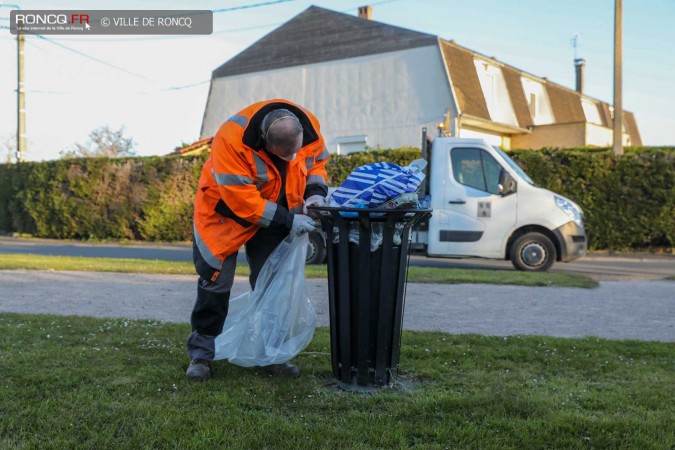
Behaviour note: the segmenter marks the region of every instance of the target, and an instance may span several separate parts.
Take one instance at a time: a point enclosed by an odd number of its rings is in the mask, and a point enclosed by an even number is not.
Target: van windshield
[[[536,185],[533,181],[514,161],[502,150],[498,147],[494,146],[493,147],[499,154],[516,173],[523,179],[528,183],[532,185]]]

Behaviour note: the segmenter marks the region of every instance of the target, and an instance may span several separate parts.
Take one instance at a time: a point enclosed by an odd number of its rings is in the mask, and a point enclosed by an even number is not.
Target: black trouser
[[[233,284],[236,266],[237,252],[225,259],[221,270],[215,281],[210,281],[215,269],[208,267],[193,240],[193,257],[199,277],[197,289],[197,298],[191,315],[192,333],[188,338],[187,347],[191,359],[197,358],[209,360],[213,360],[215,353],[215,337],[221,333],[227,315],[231,288]],[[289,233],[285,230],[262,228],[245,244],[246,255],[250,271],[249,282],[253,290],[258,276],[262,267],[271,253]]]

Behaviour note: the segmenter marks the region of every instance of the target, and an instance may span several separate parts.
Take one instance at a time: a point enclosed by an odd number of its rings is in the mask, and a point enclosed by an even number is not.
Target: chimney
[[[367,20],[372,20],[372,6],[367,5],[365,6],[360,6],[358,9],[358,17]]]
[[[585,59],[581,58],[576,58],[574,61],[575,65],[576,79],[576,91],[583,95],[584,79],[584,75]]]

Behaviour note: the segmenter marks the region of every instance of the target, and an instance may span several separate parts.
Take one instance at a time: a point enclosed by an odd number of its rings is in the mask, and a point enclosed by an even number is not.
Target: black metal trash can
[[[431,210],[413,209],[364,209],[329,207],[309,207],[321,212],[322,228],[326,234],[328,273],[332,370],[342,388],[390,385],[395,380],[399,364],[400,343],[409,252],[409,242],[410,230],[415,223],[430,216]],[[377,241],[373,247],[373,237]]]

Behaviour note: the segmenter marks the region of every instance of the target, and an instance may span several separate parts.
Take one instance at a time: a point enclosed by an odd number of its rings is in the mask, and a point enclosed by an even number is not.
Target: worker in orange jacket
[[[316,230],[318,225],[307,213],[306,206],[325,204],[327,192],[327,176],[325,165],[329,158],[318,120],[307,110],[289,101],[276,99],[255,103],[229,118],[220,128],[214,138],[210,157],[203,166],[195,201],[194,220],[193,260],[199,277],[196,302],[191,315],[192,333],[188,339],[187,346],[191,361],[186,373],[188,378],[200,381],[210,379],[215,351],[215,337],[221,333],[228,309],[229,299],[234,277],[238,250],[244,245],[250,269],[249,281],[253,290],[260,270],[270,254],[289,233],[294,236]],[[299,369],[290,363],[267,366],[266,370],[274,375],[294,377],[299,376]]]

